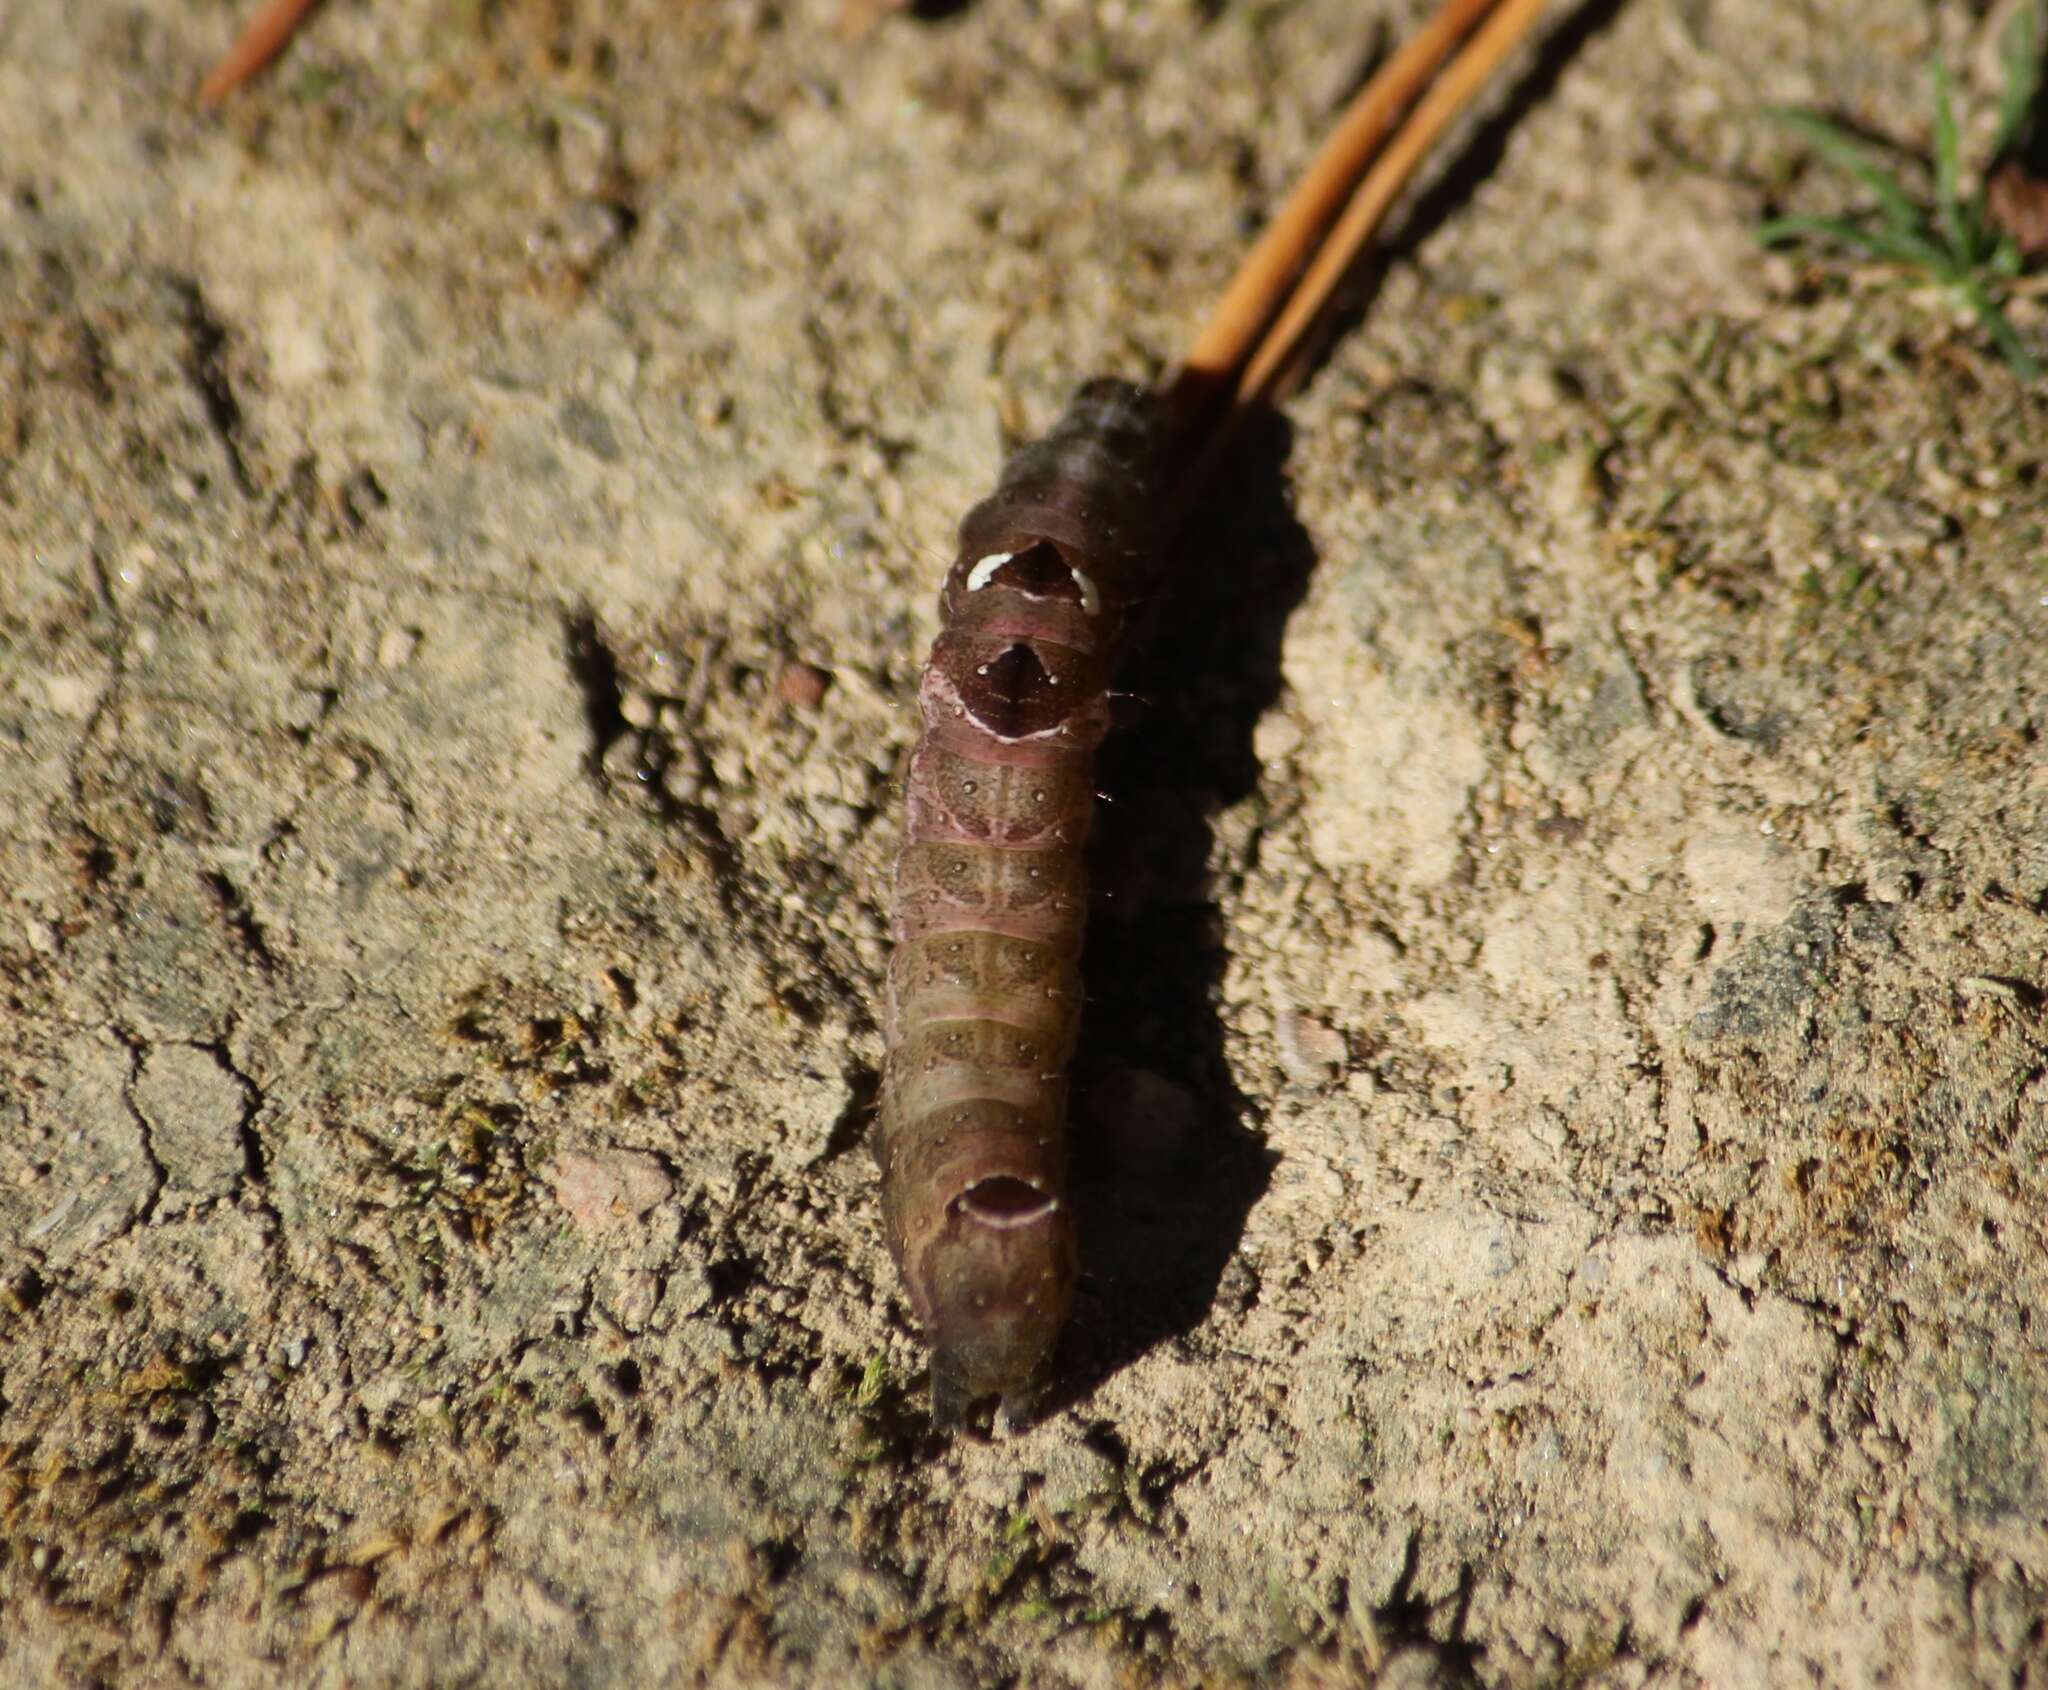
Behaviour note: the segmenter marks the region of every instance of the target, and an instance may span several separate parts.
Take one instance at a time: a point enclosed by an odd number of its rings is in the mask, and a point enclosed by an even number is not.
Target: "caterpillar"
[[[1165,451],[1162,404],[1154,393],[1106,377],[1085,384],[1052,430],[1009,460],[992,495],[968,512],[941,596],[941,628],[918,688],[923,725],[906,780],[906,831],[896,870],[884,1023],[886,1052],[877,1131],[885,1234],[910,1302],[931,1346],[933,1419],[949,1425],[976,1399],[998,1394],[1012,1419],[1028,1413],[1073,1300],[1077,1243],[1066,1188],[1066,1065],[1077,1037],[1094,756],[1110,725],[1109,681],[1128,612],[1156,565]]]

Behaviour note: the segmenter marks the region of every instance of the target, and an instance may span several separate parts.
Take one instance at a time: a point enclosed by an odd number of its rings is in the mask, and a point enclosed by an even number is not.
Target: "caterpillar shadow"
[[[1281,637],[1313,571],[1313,551],[1289,504],[1284,474],[1292,430],[1278,413],[1266,412],[1245,429],[1218,485],[1169,546],[1163,591],[1145,610],[1123,675],[1124,717],[1098,764],[1102,793],[1091,872],[1102,895],[1092,913],[1084,969],[1089,998],[1076,1065],[1073,1191],[1082,1242],[1080,1295],[1048,1408],[1078,1405],[1103,1381],[1156,1346],[1191,1333],[1217,1303],[1237,1301],[1227,1270],[1277,1158],[1262,1144],[1255,1105],[1237,1088],[1224,1053],[1220,1003],[1228,950],[1213,871],[1216,815],[1254,793],[1261,774],[1251,735],[1281,691]]]

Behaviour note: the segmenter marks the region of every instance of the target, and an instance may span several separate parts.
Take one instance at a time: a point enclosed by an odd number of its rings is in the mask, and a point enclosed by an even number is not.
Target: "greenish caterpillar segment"
[[[1108,688],[1128,609],[1149,580],[1161,512],[1162,420],[1154,395],[1117,380],[1086,384],[1053,430],[1009,461],[994,493],[968,514],[942,596],[942,628],[919,688],[924,727],[907,778],[905,843],[897,866],[878,1140],[886,1237],[932,1350],[933,1415],[943,1425],[988,1394],[1020,1417],[1041,1387],[1075,1290],[1077,1243],[1066,1183],[1067,1066],[1077,1037],[1082,996],[1079,970],[1087,904],[1084,853],[1094,808],[1094,753],[1110,726]]]

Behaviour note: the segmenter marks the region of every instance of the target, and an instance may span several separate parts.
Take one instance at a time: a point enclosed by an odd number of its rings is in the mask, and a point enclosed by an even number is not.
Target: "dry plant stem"
[[[1354,98],[1294,189],[1240,266],[1189,349],[1167,392],[1169,408],[1195,426],[1204,403],[1227,393],[1298,276],[1397,121],[1458,45],[1498,0],[1446,0],[1434,17],[1389,59]]]
[[[1418,103],[1412,115],[1375,160],[1347,208],[1239,378],[1233,412],[1239,414],[1280,398],[1333,294],[1443,129],[1466,107],[1500,63],[1528,36],[1548,0],[1504,0]]]
[[[248,24],[199,87],[197,98],[202,106],[215,110],[232,92],[270,63],[283,49],[319,0],[272,0]]]

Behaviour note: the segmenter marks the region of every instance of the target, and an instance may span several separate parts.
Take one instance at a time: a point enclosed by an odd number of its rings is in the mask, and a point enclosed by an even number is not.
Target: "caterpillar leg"
[[[1013,1433],[1025,1431],[1036,1420],[1044,1395],[1043,1382],[1005,1393],[1000,1399],[999,1426],[1003,1431]]]
[[[971,1387],[968,1368],[957,1348],[940,1347],[933,1350],[931,1368],[931,1412],[934,1429],[945,1434],[958,1428],[978,1396]],[[1035,1421],[1046,1390],[1043,1379],[1000,1394],[996,1429],[1001,1435],[1024,1432]]]
[[[960,1425],[973,1399],[968,1386],[965,1368],[956,1352],[935,1348],[931,1357],[931,1415],[934,1428],[941,1432],[950,1432]]]

